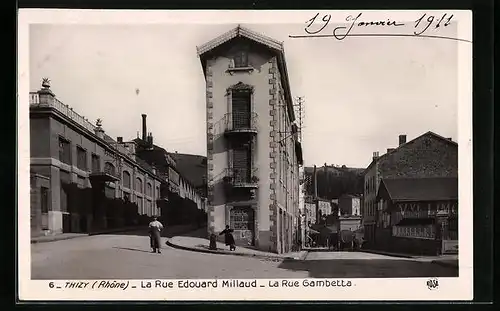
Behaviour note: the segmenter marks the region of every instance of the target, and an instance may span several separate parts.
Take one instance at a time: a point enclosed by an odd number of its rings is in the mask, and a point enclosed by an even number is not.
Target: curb
[[[143,226],[139,226],[141,227],[133,227],[118,229],[109,230],[99,231],[88,233],[88,236],[100,235],[105,234],[114,233],[127,232],[139,230],[146,228]]]
[[[205,249],[200,249],[192,247],[188,247],[175,244],[171,243],[168,239],[166,243],[170,247],[183,250],[203,253],[207,253],[221,255],[230,255],[235,256],[255,258],[268,259],[294,260],[304,260],[300,258],[296,259],[292,257],[286,257],[267,255],[249,254],[241,253],[237,253],[226,251],[217,251]]]
[[[88,235],[86,234],[84,234],[80,236],[74,236],[60,237],[52,239],[44,240],[31,240],[31,244],[36,244],[43,243],[54,242],[59,241],[72,239],[77,238],[88,237]]]
[[[431,263],[436,264],[441,266],[446,267],[458,268],[458,261],[455,263],[450,263],[437,260],[433,260],[432,262],[431,260]]]
[[[91,236],[100,235],[111,233],[127,232],[132,231],[141,230],[141,227],[135,227],[133,228],[128,228],[105,231],[86,233],[82,233],[81,235],[69,236],[62,237],[62,236],[55,235],[53,239],[39,240],[31,240],[31,244],[45,243],[66,240],[70,239],[87,237]]]
[[[362,252],[375,254],[384,255],[392,257],[401,258],[407,258],[412,259],[416,257],[411,255],[397,254],[390,253],[375,251],[364,249],[362,249],[357,251]]]

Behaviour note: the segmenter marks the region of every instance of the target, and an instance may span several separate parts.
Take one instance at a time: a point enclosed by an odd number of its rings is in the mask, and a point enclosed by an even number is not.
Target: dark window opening
[[[105,166],[104,169],[105,173],[110,175],[115,176],[115,169],[114,165],[108,162],[104,164],[106,165]]]
[[[87,171],[87,154],[86,150],[80,147],[77,147],[77,168]]]
[[[98,155],[92,154],[91,158],[92,166],[92,172],[96,173],[100,172],[100,157]]]
[[[136,178],[136,191],[138,191],[142,193],[143,193],[143,191],[142,180],[140,178]]]
[[[251,95],[249,91],[233,91],[232,96],[232,121],[233,129],[240,129],[249,128],[251,124]]]
[[[127,188],[131,188],[131,177],[129,172],[125,171],[123,173],[123,186]]]
[[[62,138],[59,138],[59,160],[64,163],[67,164],[71,165],[71,147],[70,142]]]
[[[234,67],[237,68],[248,67],[248,55],[246,51],[241,51],[237,53],[236,53],[233,60],[234,60]]]
[[[41,210],[42,214],[46,214],[48,213],[49,199],[49,189],[45,187],[41,187]]]
[[[235,182],[242,182],[246,183],[251,182],[251,177],[252,179],[251,172],[252,162],[251,147],[249,143],[244,143],[246,144],[241,144],[233,145],[233,176]]]

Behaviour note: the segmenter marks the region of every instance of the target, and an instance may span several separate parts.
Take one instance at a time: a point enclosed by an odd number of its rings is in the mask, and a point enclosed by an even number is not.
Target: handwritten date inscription
[[[351,34],[351,31],[356,27],[360,28],[381,27],[386,27],[395,28],[408,25],[407,23],[399,22],[391,19],[374,21],[363,21],[362,18],[363,13],[360,13],[356,16],[350,15],[345,19],[348,23],[347,26],[339,26],[333,29],[333,33],[332,36],[341,41]],[[442,16],[438,17],[424,13],[418,19],[413,22],[413,35],[417,36],[426,34],[432,27],[435,29],[448,26],[451,22],[453,15],[443,14]],[[321,33],[329,24],[331,20],[331,14],[325,14],[321,18],[319,12],[317,14],[306,22],[305,32],[311,35],[316,35]]]

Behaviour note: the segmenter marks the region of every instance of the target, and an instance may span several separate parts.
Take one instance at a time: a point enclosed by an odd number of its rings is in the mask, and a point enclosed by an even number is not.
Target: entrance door
[[[44,230],[49,230],[48,221],[49,199],[49,189],[45,187],[41,187],[40,190],[41,210],[41,229]]]
[[[240,206],[231,208],[230,217],[230,226],[234,231],[234,237],[237,244],[244,245],[249,245],[253,246],[255,243],[255,213],[251,206]]]

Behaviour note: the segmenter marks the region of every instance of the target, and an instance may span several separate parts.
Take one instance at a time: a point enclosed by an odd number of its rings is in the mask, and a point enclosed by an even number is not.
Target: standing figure
[[[154,217],[152,222],[149,223],[149,229],[150,243],[152,250],[153,253],[157,253],[155,252],[161,253],[161,232],[163,229],[163,225],[158,221],[156,217]]]
[[[235,245],[235,241],[233,236],[232,233],[234,230],[229,228],[229,227],[227,224],[226,227],[219,235],[225,234],[225,244],[230,247],[230,251],[234,251],[236,249]]]

